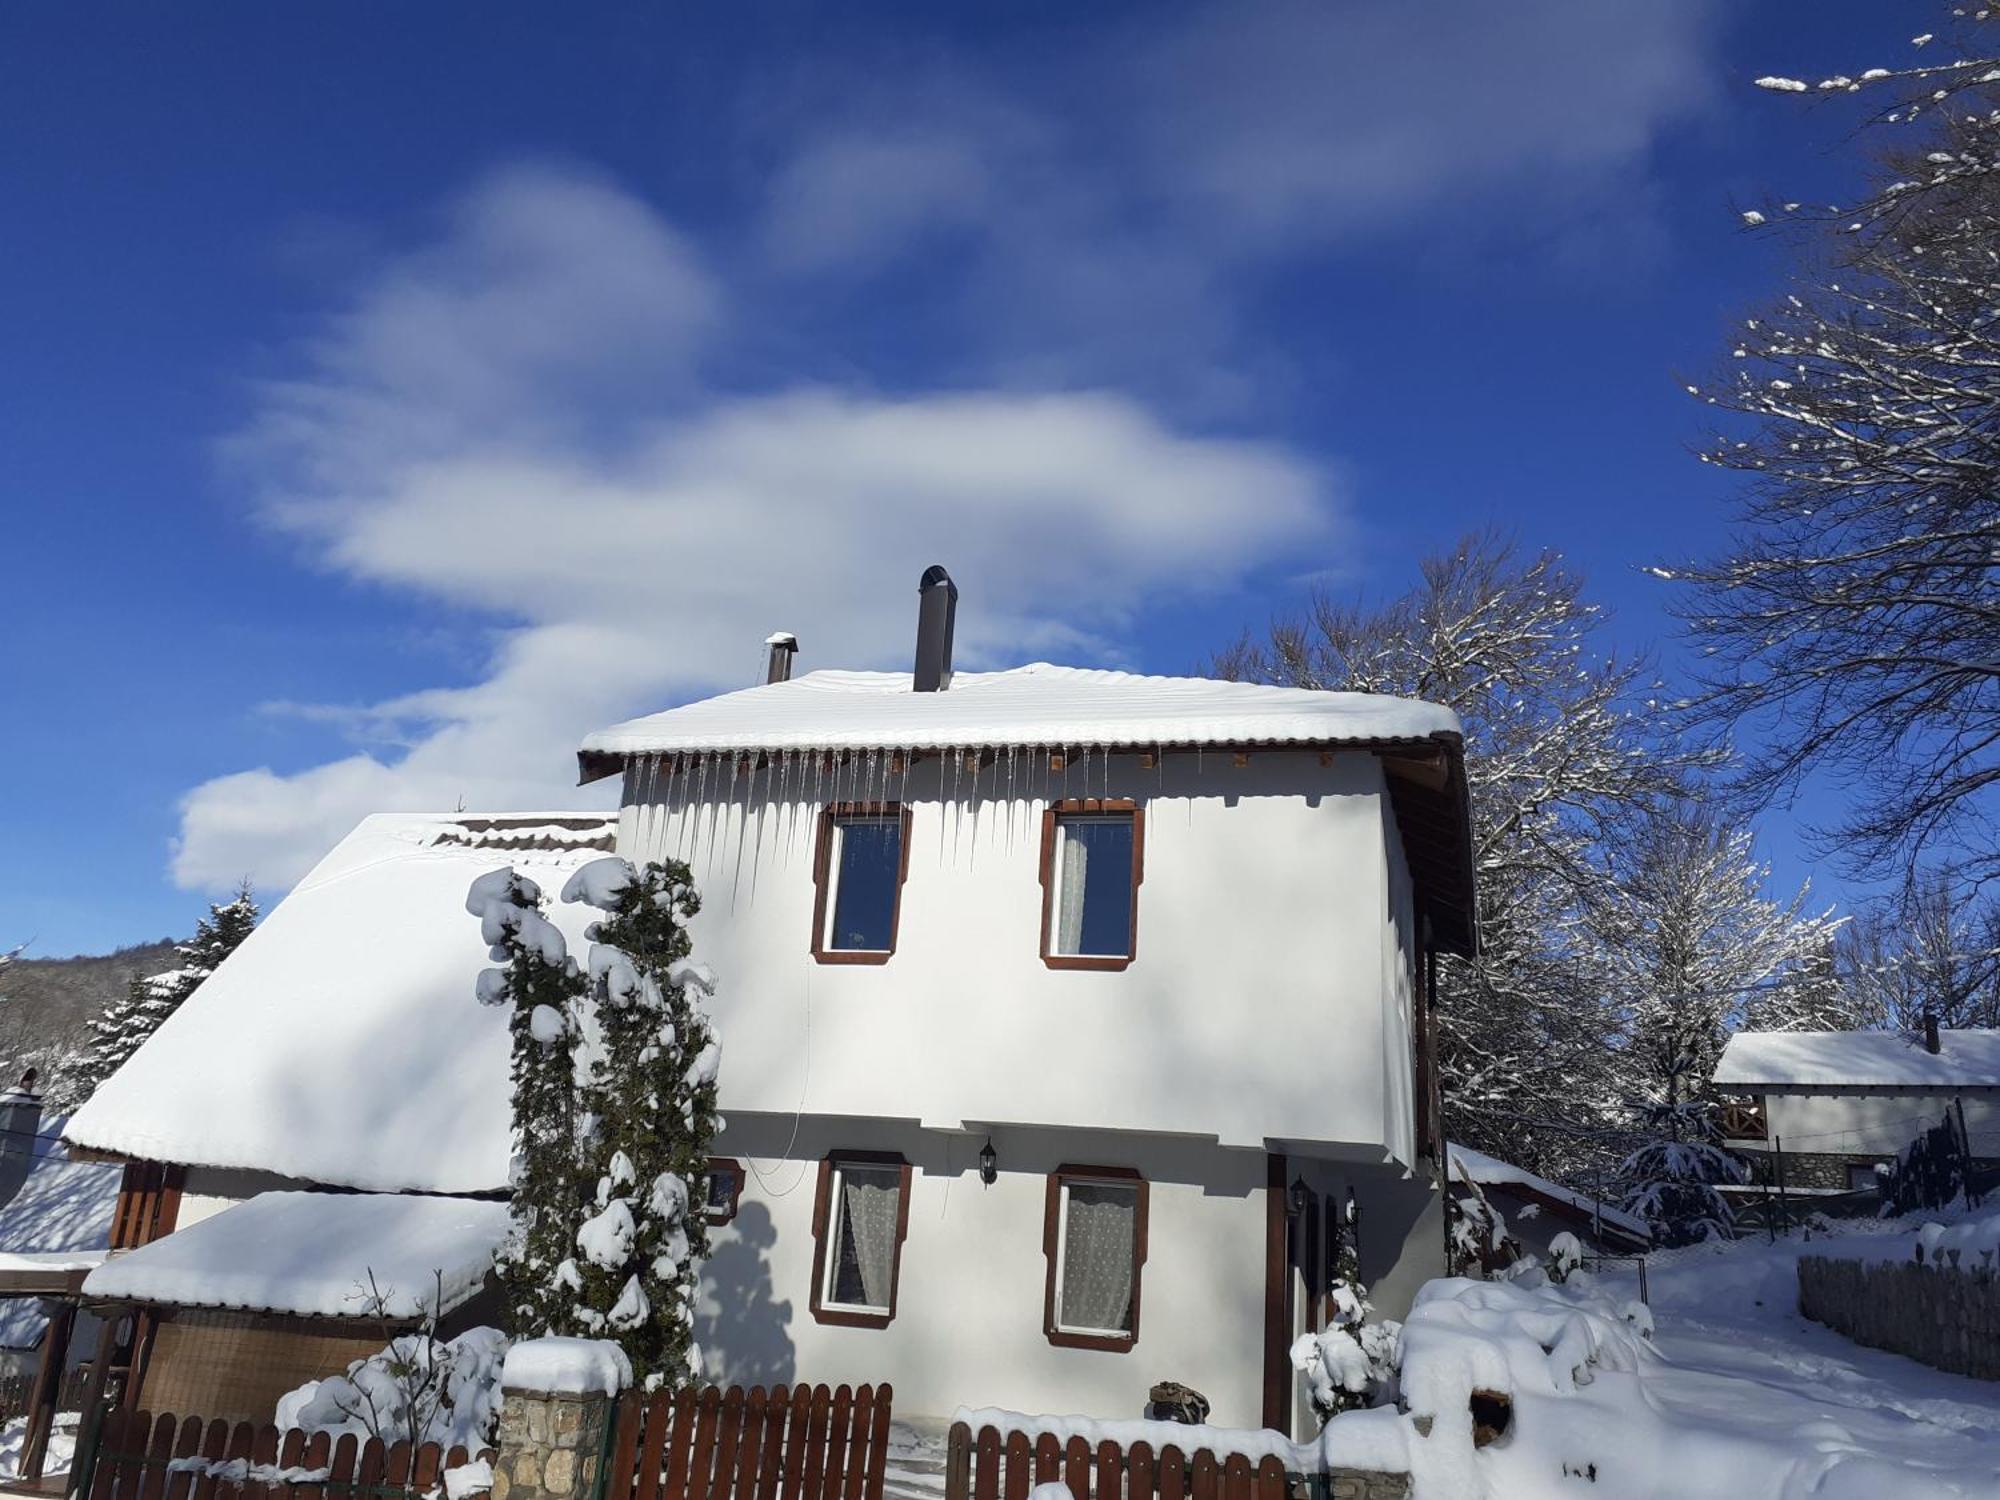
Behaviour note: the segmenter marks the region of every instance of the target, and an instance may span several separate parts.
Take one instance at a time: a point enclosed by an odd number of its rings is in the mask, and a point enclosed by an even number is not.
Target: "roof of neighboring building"
[[[544,887],[554,920],[578,952],[591,909],[554,901],[569,873],[611,848],[615,820],[603,813],[484,816],[383,814],[367,818],[317,866],[68,1123],[65,1138],[85,1148],[138,1159],[260,1170],[314,1183],[382,1191],[480,1192],[507,1186],[511,1131],[509,1015],[475,999],[475,977],[490,962],[477,922],[464,909],[468,887],[476,876],[509,863]]]
[[[954,673],[946,691],[914,693],[910,673],[823,670],[710,698],[618,724],[587,736],[581,748],[587,775],[617,768],[592,765],[592,757],[785,749],[897,750],[1034,745],[1128,747],[1414,741],[1462,734],[1458,717],[1442,706],[1403,698],[1186,677],[1155,676],[1036,663],[1004,671]]]
[[[1449,1143],[1446,1150],[1453,1165],[1452,1180],[1468,1180],[1484,1188],[1509,1188],[1519,1190],[1558,1209],[1572,1210],[1578,1221],[1586,1223],[1599,1219],[1608,1227],[1642,1243],[1651,1243],[1651,1231],[1644,1220],[1613,1206],[1474,1149]]]
[[[116,1256],[85,1277],[85,1297],[165,1305],[235,1309],[282,1314],[415,1321],[428,1310],[446,1314],[481,1290],[509,1225],[506,1203],[444,1196],[286,1191],[262,1194],[140,1248]]]
[[[71,1270],[100,1261],[107,1250],[122,1176],[118,1166],[66,1160],[59,1153],[39,1156],[19,1190],[0,1209],[0,1272],[31,1273]],[[38,1299],[9,1297],[0,1300],[0,1348],[25,1349],[38,1344],[48,1319]]]
[[[1798,1032],[1739,1032],[1728,1040],[1712,1080],[1719,1087],[1786,1090],[1845,1089],[1921,1091],[2000,1086],[2000,1029],[1947,1029],[1939,1031],[1939,1052],[1928,1052],[1920,1035],[1896,1031]]]

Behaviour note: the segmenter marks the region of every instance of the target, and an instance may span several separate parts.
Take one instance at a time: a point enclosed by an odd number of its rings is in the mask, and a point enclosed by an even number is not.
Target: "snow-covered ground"
[[[57,1414],[44,1461],[43,1472],[45,1477],[68,1473],[72,1461],[77,1434],[78,1414],[66,1412]],[[15,1417],[0,1428],[0,1483],[18,1478],[27,1429],[27,1417]]]
[[[2000,1385],[1942,1373],[1897,1355],[1863,1347],[1797,1314],[1795,1262],[1802,1253],[1858,1250],[1863,1240],[1792,1237],[1772,1245],[1755,1239],[1656,1254],[1649,1271],[1659,1359],[1633,1375],[1609,1373],[1569,1396],[1521,1411],[1522,1433],[1479,1454],[1480,1473],[1493,1500],[1535,1500],[1571,1493],[1600,1500],[1699,1500],[1717,1496],[1804,1500],[1904,1500],[2000,1496]],[[1633,1293],[1636,1275],[1602,1277],[1602,1285]],[[1420,1493],[1417,1500],[1467,1500],[1472,1498]],[[1892,1241],[1870,1241],[1869,1249],[1892,1249]]]

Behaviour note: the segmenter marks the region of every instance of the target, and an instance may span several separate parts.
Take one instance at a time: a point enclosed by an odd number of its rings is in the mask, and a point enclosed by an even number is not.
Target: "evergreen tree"
[[[1683,1102],[1670,1110],[1663,1106],[1648,1111],[1649,1140],[1626,1158],[1618,1173],[1625,1210],[1645,1220],[1653,1232],[1655,1247],[1665,1248],[1732,1236],[1735,1218],[1718,1186],[1746,1182],[1749,1172],[1739,1160],[1716,1144],[1710,1112],[1704,1104]]]
[[[68,1096],[80,1104],[139,1048],[195,991],[254,929],[260,913],[247,880],[229,902],[211,905],[208,916],[199,921],[193,939],[176,947],[179,967],[157,975],[132,977],[125,997],[112,1003],[90,1023],[86,1050],[64,1080]]]
[[[476,985],[480,1003],[510,1007],[512,1098],[515,1152],[511,1173],[511,1231],[496,1260],[505,1293],[510,1333],[517,1337],[581,1334],[575,1292],[581,1283],[575,1260],[577,1231],[584,1217],[576,1069],[584,981],[560,931],[544,917],[540,887],[509,867],[478,877],[465,905],[482,922],[482,935],[499,967],[483,971]]]
[[[1305,1381],[1314,1412],[1323,1423],[1342,1412],[1381,1404],[1395,1396],[1400,1322],[1376,1319],[1359,1269],[1356,1206],[1351,1193],[1338,1220],[1330,1221],[1329,1231],[1339,1233],[1333,1256],[1332,1278],[1324,1298],[1325,1326],[1320,1332],[1300,1335],[1290,1350],[1290,1359]]]
[[[690,1377],[696,1264],[707,1249],[706,1221],[695,1207],[705,1196],[709,1153],[717,1125],[715,1106],[720,1041],[695,996],[714,989],[708,971],[687,961],[691,946],[686,924],[701,904],[685,863],[649,864],[642,872],[614,857],[593,861],[574,875],[562,894],[607,913],[591,930],[590,985],[600,1042],[582,1100],[595,1125],[586,1144],[585,1180],[596,1182],[589,1217],[579,1230],[578,1317],[586,1329],[616,1339],[630,1359],[636,1380],[648,1388],[679,1386]]]

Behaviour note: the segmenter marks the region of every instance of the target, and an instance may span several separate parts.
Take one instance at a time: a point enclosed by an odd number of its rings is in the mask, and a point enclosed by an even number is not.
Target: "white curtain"
[[[841,1171],[841,1237],[834,1300],[842,1304],[886,1308],[889,1304],[901,1175],[893,1170],[848,1169]]]
[[[1130,1330],[1135,1246],[1137,1194],[1135,1188],[1103,1183],[1072,1183],[1068,1188],[1067,1230],[1064,1247],[1061,1323],[1066,1327],[1124,1331]]]
[[[1088,845],[1075,825],[1063,829],[1059,882],[1060,900],[1058,914],[1056,952],[1060,954],[1078,954],[1082,946]]]

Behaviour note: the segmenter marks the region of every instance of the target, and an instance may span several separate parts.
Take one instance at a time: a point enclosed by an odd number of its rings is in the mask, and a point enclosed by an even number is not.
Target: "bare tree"
[[[1930,1015],[1943,1027],[2000,1028],[2000,903],[1971,889],[1948,868],[1937,867],[1909,872],[1899,889],[1861,913],[1843,936],[1841,959],[1844,983],[1873,1022],[1916,1031]]]
[[[1488,532],[1466,536],[1450,552],[1425,560],[1417,588],[1376,608],[1318,595],[1303,619],[1278,622],[1263,641],[1242,640],[1212,664],[1224,676],[1306,687],[1390,693],[1436,701],[1456,710],[1465,728],[1483,952],[1476,961],[1448,963],[1441,977],[1440,1060],[1453,1138],[1538,1170],[1559,1174],[1590,1153],[1590,1138],[1573,1127],[1608,1127],[1620,1114],[1613,1045],[1620,1024],[1599,987],[1588,917],[1604,886],[1596,854],[1601,839],[1631,808],[1674,793],[1699,762],[1650,734],[1646,665],[1593,650],[1604,616],[1555,552],[1524,556],[1507,538]]]
[[[2000,875],[1991,826],[2000,774],[2000,64],[1992,57],[2000,28],[1981,10],[1952,44],[1964,48],[1908,68],[1872,68],[1818,82],[1766,77],[1762,86],[1796,94],[1885,98],[1863,134],[1880,144],[1859,203],[1809,210],[1790,203],[1744,217],[1800,238],[1801,261],[1792,289],[1744,326],[1723,376],[1690,390],[1730,414],[1699,456],[1748,477],[1736,543],[1720,557],[1656,571],[1693,586],[1682,611],[1705,656],[1693,715],[1713,730],[1756,727],[1764,744],[1737,781],[1752,803],[1786,799],[1819,772],[1848,784],[1854,812],[1820,834],[1856,868],[1955,856],[1975,882]]]

